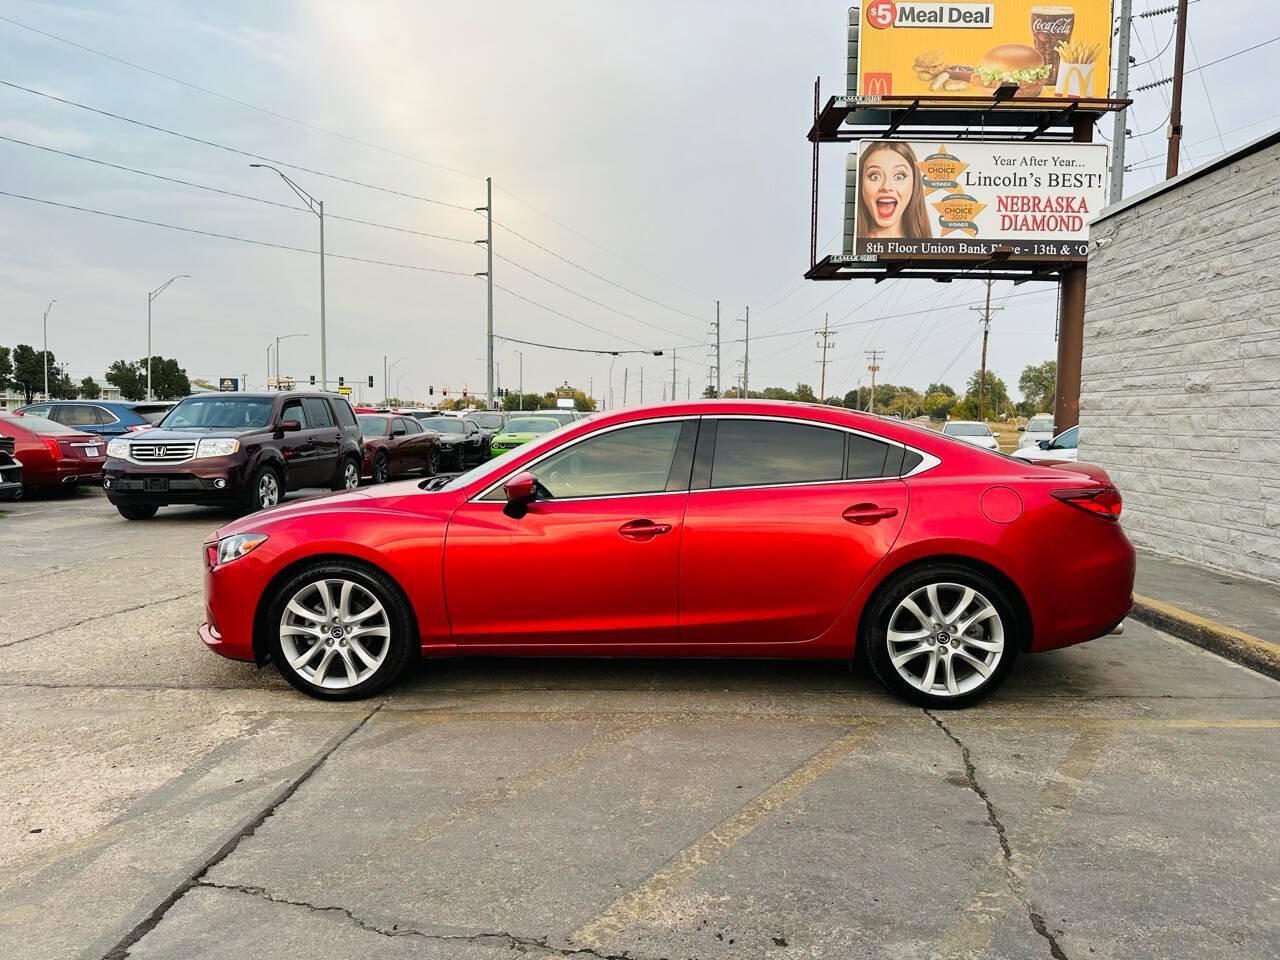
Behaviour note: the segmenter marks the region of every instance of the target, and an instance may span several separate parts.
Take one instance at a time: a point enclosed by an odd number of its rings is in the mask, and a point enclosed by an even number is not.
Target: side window
[[[308,423],[304,414],[302,402],[298,400],[292,400],[286,402],[282,410],[281,418],[281,422],[291,421],[295,421],[299,423],[301,429],[308,429]]]
[[[404,418],[398,417],[393,419],[392,424],[392,436],[401,436],[408,433]]]
[[[666,491],[683,423],[678,421],[627,426],[580,442],[538,464],[532,471],[542,487],[554,497],[613,496]]]
[[[405,417],[403,421],[406,431],[409,435],[423,433],[424,431],[419,422],[414,417]]]
[[[51,406],[47,404],[28,407],[23,410],[23,415],[36,416],[51,419]]]
[[[96,418],[97,425],[110,425],[116,423],[117,419],[113,413],[105,408],[100,406],[96,406],[92,408]]]
[[[324,399],[319,397],[305,397],[302,401],[308,423],[312,428],[329,427],[334,426],[334,422]]]
[[[1078,427],[1073,427],[1062,434],[1058,441],[1054,445],[1054,449],[1078,449]]]
[[[716,488],[841,480],[844,475],[845,432],[803,424],[774,421],[721,419],[718,423],[710,486]]]
[[[354,413],[349,403],[344,399],[331,399],[330,402],[337,416],[338,422],[344,427],[357,427],[357,422]]]
[[[845,475],[847,479],[868,479],[884,477],[890,475],[897,476],[898,466],[896,459],[892,470],[888,469],[888,456],[892,448],[888,444],[851,433],[848,437],[848,457]]]

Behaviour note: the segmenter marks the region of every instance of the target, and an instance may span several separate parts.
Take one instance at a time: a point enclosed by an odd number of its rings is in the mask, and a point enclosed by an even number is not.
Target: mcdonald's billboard
[[[897,141],[859,141],[857,154],[849,154],[846,170],[844,255],[866,258],[917,256],[990,256],[998,246],[1012,248],[1012,258],[1086,259],[1090,223],[1106,203],[1108,148],[1105,144],[1059,142]]]
[[[1026,0],[993,0],[989,2],[911,2],[907,0],[863,0],[849,11],[849,95],[864,98],[895,97],[926,97],[931,100],[994,95],[997,89],[1010,84],[1017,86],[1016,99],[1109,97],[1111,37],[1111,0],[1078,0],[1055,4]]]

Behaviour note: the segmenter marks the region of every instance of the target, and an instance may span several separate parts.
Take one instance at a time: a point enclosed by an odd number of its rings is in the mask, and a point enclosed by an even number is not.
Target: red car
[[[621,411],[569,426],[456,477],[405,483],[279,507],[223,527],[204,541],[208,620],[198,631],[208,647],[229,658],[274,663],[289,682],[315,697],[344,700],[373,694],[395,680],[416,657],[460,654],[628,656],[864,657],[887,688],[914,703],[941,707],[969,705],[990,693],[1006,678],[1018,654],[1084,642],[1113,632],[1131,608],[1136,555],[1118,523],[1121,498],[1103,470],[1089,465],[1030,465],[907,424],[832,407],[761,401],[720,400]],[[574,589],[522,590],[518,601],[495,598],[491,576],[495,570],[573,571]]]
[[[15,438],[15,457],[23,465],[23,484],[24,488],[51,487],[70,489],[82,484],[100,484],[105,460],[107,437],[86,433],[42,417],[23,415],[0,414],[0,435]]]
[[[440,436],[424,429],[415,417],[392,414],[374,414],[358,413],[357,418],[361,432],[363,449],[362,477],[371,478],[374,483],[385,483],[393,477],[412,471],[420,471],[430,477],[437,472],[441,457]]]

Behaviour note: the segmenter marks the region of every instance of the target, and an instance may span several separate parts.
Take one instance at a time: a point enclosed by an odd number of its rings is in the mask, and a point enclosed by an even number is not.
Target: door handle
[[[851,506],[843,510],[842,517],[847,521],[861,525],[867,525],[896,516],[898,512],[897,507],[881,507],[874,504],[864,503]]]
[[[657,524],[647,520],[636,520],[623,524],[619,529],[619,534],[625,538],[640,541],[652,539],[653,537],[671,532],[672,528],[671,524]]]

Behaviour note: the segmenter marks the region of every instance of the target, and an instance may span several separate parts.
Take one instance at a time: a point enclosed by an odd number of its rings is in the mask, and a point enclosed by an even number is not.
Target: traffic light
[[[369,375],[367,383],[369,388],[372,388],[374,385],[374,379],[373,375]]]
[[[434,387],[433,385],[429,385],[429,395],[434,395]]]
[[[462,392],[462,398],[466,398],[468,394],[468,392],[466,388],[464,388]]]
[[[316,379],[315,375],[311,375],[310,378],[310,385],[314,387],[316,383]]]
[[[446,397],[448,396],[448,390],[446,386],[442,391],[442,395]]]
[[[339,387],[341,387],[345,385],[344,377],[339,375],[338,379],[338,383]]]

